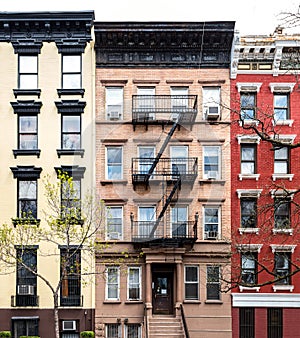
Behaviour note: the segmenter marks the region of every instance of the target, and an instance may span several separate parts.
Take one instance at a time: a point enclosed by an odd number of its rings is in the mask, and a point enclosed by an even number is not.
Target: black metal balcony
[[[132,231],[132,241],[135,243],[139,243],[145,246],[158,245],[176,247],[181,247],[185,245],[192,245],[197,239],[197,221],[166,222],[163,220],[159,221],[131,221]]]
[[[82,307],[83,305],[83,296],[79,295],[72,295],[65,297],[61,296],[60,299],[60,306],[71,306]]]
[[[35,295],[12,295],[11,298],[11,306],[14,307],[24,307],[35,306],[39,306],[39,296]]]
[[[150,179],[154,179],[159,180],[164,178],[168,181],[177,181],[180,175],[182,183],[186,183],[193,184],[197,177],[198,171],[198,158],[194,157],[189,157],[187,158],[161,158],[157,164],[154,172],[150,175]],[[132,182],[134,185],[140,183],[149,183],[149,175],[148,173],[155,158],[132,158]]]
[[[192,125],[195,121],[197,113],[197,95],[132,95],[132,121],[133,125],[144,124],[164,124],[173,123],[177,121],[179,125]]]

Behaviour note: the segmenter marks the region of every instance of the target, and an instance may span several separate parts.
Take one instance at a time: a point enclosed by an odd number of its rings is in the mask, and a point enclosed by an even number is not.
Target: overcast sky
[[[278,16],[282,11],[296,12],[298,8],[300,1],[290,0],[279,1],[263,0],[252,0],[250,1],[236,0],[129,0],[22,0],[0,0],[0,11],[36,11],[95,10],[96,21],[220,21],[235,21],[237,30],[243,35],[250,34],[271,34],[279,23]],[[300,27],[296,32],[300,32]]]

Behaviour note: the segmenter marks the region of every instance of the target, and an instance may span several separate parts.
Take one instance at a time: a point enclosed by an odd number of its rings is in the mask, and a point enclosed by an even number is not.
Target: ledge
[[[122,184],[126,185],[128,184],[128,180],[100,180],[101,185],[114,184]]]
[[[239,125],[241,126],[245,125],[249,126],[254,125],[252,126],[257,126],[259,125],[259,121],[255,119],[244,119],[243,121],[239,121]]]
[[[272,287],[274,292],[281,291],[287,291],[292,292],[294,289],[294,285],[273,285]]]
[[[40,219],[28,218],[12,218],[12,222],[15,228],[18,225],[34,225],[39,226],[41,221]]]
[[[293,233],[293,229],[289,229],[281,228],[283,229],[277,228],[273,228],[272,230],[273,234],[283,234],[292,235]]]
[[[247,291],[254,291],[258,292],[260,291],[260,287],[256,287],[252,286],[254,287],[248,286],[239,286],[239,288],[240,292]]]
[[[272,175],[272,180],[275,181],[277,180],[275,179],[288,179],[289,181],[293,181],[292,180],[294,176],[294,174],[283,174],[275,173],[273,174]]]
[[[274,125],[286,125],[290,127],[292,127],[292,126],[294,122],[294,120],[288,119],[284,120],[279,120],[275,121],[274,119],[273,124]]]
[[[223,301],[219,300],[207,300],[206,299],[205,304],[215,304],[222,305],[223,303]]]
[[[21,150],[17,149],[19,150],[13,150],[14,159],[15,158],[17,158],[17,156],[37,156],[39,159],[41,151],[40,149],[30,150]]]
[[[203,185],[204,184],[216,184],[225,185],[226,180],[225,182],[225,180],[205,179],[201,179],[200,181],[199,179],[199,184]]]
[[[260,176],[260,174],[238,174],[239,178],[239,180],[248,179],[255,179],[257,182]]]
[[[141,304],[145,303],[141,300],[127,300],[124,302],[127,306],[127,304]]]
[[[80,155],[82,159],[83,158],[85,150],[83,149],[77,149],[73,150],[69,149],[57,149],[57,154],[60,159],[61,156],[65,156]]]
[[[57,89],[57,93],[59,97],[59,98],[64,95],[79,95],[83,98],[84,97],[85,89]]]
[[[103,304],[119,304],[123,303],[119,300],[107,300],[103,301]]]
[[[13,92],[16,99],[19,96],[23,96],[21,95],[28,96],[38,96],[40,99],[41,89],[13,89]]]
[[[184,300],[183,303],[186,304],[201,304],[201,301],[199,300]]]
[[[253,233],[258,235],[260,229],[258,228],[240,228],[238,229],[240,234],[247,233],[253,234]]]

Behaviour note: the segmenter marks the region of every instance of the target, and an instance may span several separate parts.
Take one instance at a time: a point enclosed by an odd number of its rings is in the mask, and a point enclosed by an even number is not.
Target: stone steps
[[[162,337],[175,338],[185,338],[182,322],[180,318],[176,318],[172,316],[160,316],[156,315],[151,318],[149,318],[149,338],[158,338]]]

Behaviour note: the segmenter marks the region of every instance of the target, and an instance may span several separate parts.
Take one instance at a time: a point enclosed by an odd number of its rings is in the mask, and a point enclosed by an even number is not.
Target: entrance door
[[[152,292],[152,296],[153,314],[173,314],[173,292],[172,294],[173,286],[173,273],[167,272],[153,272],[152,277],[153,275]]]

